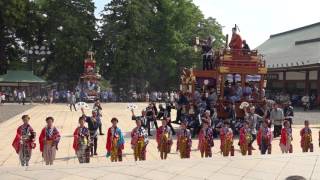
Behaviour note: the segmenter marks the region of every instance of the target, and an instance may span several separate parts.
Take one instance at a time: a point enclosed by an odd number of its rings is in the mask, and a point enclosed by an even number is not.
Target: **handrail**
[[[223,54],[223,55],[228,54],[228,55],[238,53],[242,53],[244,52],[249,54],[247,55],[254,56],[258,56],[258,52],[257,50],[253,50],[239,49],[224,49]]]

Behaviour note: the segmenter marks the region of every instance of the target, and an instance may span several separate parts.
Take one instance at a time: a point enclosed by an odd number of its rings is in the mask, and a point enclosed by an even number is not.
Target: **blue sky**
[[[253,48],[259,45],[269,38],[270,35],[318,22],[320,22],[320,13],[319,9],[320,5],[320,0],[193,0],[196,5],[200,8],[206,17],[210,16],[216,18],[219,23],[224,26],[223,33],[230,33],[232,27],[237,23],[240,28],[240,33],[243,39],[246,39],[250,46]],[[96,16],[110,0],[95,0],[96,12]]]

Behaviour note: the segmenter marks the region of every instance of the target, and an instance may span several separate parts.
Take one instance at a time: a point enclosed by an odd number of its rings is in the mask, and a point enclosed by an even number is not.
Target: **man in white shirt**
[[[15,88],[13,94],[14,98],[14,102],[16,102],[18,98],[17,99],[18,95],[17,90]]]
[[[274,136],[275,138],[279,136],[280,136],[283,122],[284,120],[284,114],[282,109],[278,107],[278,105],[276,102],[274,105],[273,103],[273,107],[270,113],[270,116],[271,124],[274,125]]]
[[[22,100],[23,105],[25,105],[26,98],[26,94],[24,89],[21,94]]]

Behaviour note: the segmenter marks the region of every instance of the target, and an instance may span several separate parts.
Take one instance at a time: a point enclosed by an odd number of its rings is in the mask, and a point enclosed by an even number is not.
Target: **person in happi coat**
[[[29,123],[30,117],[27,115],[23,115],[22,118],[23,123],[22,125],[18,127],[15,138],[12,144],[16,152],[19,156],[20,164],[23,166],[27,166],[29,165],[29,161],[31,157],[32,151],[36,146],[35,142],[34,144],[36,134],[33,129],[30,125]]]
[[[122,161],[122,151],[124,148],[124,138],[120,128],[117,127],[118,121],[118,119],[116,118],[112,118],[111,120],[112,126],[108,129],[107,136],[107,141],[106,145],[107,153],[106,157],[110,157],[111,161],[111,162],[115,162]]]
[[[139,116],[135,115],[133,108],[131,111],[132,115],[132,120],[137,120],[137,119],[141,120],[142,128],[143,126],[146,130],[147,126],[147,122],[146,111],[143,109],[141,112],[141,116]]]
[[[100,101],[101,100],[97,99],[94,104],[93,107],[93,108],[97,113],[97,118],[98,116],[97,120],[100,121],[99,124],[99,131],[100,135],[104,135],[104,133],[102,131],[102,121],[101,123],[102,115],[102,108],[100,102]]]
[[[167,124],[171,129],[173,135],[177,134],[176,133],[171,123],[171,116],[169,111],[171,111],[171,109],[166,109],[171,107],[164,108],[162,104],[160,104],[159,107],[159,109],[156,119],[159,120],[163,118],[163,119],[167,119]]]
[[[187,129],[187,121],[182,121],[181,124],[181,128],[177,134],[177,151],[179,151],[181,159],[182,158],[190,158],[190,154],[192,145],[191,133],[189,129]]]
[[[131,146],[134,152],[134,157],[135,161],[139,161],[146,160],[146,148],[149,142],[148,138],[148,134],[146,130],[142,125],[142,120],[139,118],[137,118],[136,121],[136,126],[131,132]]]
[[[202,41],[200,44],[202,48],[203,64],[203,70],[212,70],[213,68],[213,41],[214,41],[213,37],[209,36],[207,39],[207,40]]]
[[[89,136],[89,131],[87,127],[85,127],[85,117],[81,116],[79,119],[79,127],[76,128],[73,135],[74,136],[73,147],[75,151],[79,161],[79,163],[89,163],[90,161],[90,151]]]
[[[266,154],[268,150],[268,154],[271,154],[272,136],[272,132],[270,128],[268,126],[268,122],[266,121],[264,121],[261,128],[259,130],[257,136],[257,143],[259,147],[261,154]]]
[[[146,111],[144,108],[141,112],[141,116],[137,116],[134,114],[134,110],[132,108],[131,112],[132,116],[131,117],[132,120],[135,120],[140,119],[141,121],[141,126],[145,128],[145,129],[149,128],[147,126],[147,118]]]
[[[156,140],[158,145],[158,149],[160,152],[160,158],[163,159],[167,159],[167,154],[170,153],[172,144],[173,144],[172,137],[172,132],[170,128],[167,124],[167,119],[163,119],[162,122],[162,126],[160,126],[157,130],[156,136]]]
[[[158,128],[158,126],[156,116],[157,112],[155,111],[157,110],[155,106],[154,107],[153,103],[150,103],[146,109],[147,126],[148,131],[148,135],[151,136],[152,136],[151,131],[151,122],[153,122],[157,130]]]
[[[98,133],[98,130],[100,126],[101,122],[97,113],[94,109],[92,112],[92,116],[86,116],[86,114],[84,112],[83,108],[81,108],[82,114],[83,118],[84,116],[85,121],[88,125],[89,132],[90,138],[90,148],[91,156],[95,155],[99,155],[97,153]]]
[[[300,130],[301,142],[300,140],[301,144],[302,152],[309,152],[307,151],[313,152],[312,134],[312,132],[310,128],[309,127],[309,121],[306,120],[304,123],[304,128]]]
[[[231,155],[232,156],[234,155],[233,138],[233,132],[231,128],[230,127],[230,123],[227,121],[224,122],[224,126],[220,131],[220,138],[221,142],[220,146],[221,152],[223,155],[223,156],[227,156]]]
[[[249,122],[245,120],[244,125],[240,130],[239,143],[242,156],[243,155],[251,155],[252,153],[252,142],[253,136],[252,138],[251,130],[249,126]]]
[[[198,137],[199,141],[198,148],[200,151],[202,159],[204,157],[212,157],[212,147],[214,146],[213,135],[213,131],[211,127],[209,127],[209,122],[205,121],[202,121],[202,127],[199,133]]]
[[[58,150],[58,144],[60,140],[60,134],[56,127],[53,125],[54,121],[54,118],[52,117],[47,117],[46,120],[47,125],[43,128],[39,137],[40,149],[40,150],[42,153],[42,155],[47,166],[48,165],[52,165],[56,155],[56,150]]]
[[[250,48],[246,40],[243,40],[242,43],[242,50],[244,55],[246,55],[250,52]]]

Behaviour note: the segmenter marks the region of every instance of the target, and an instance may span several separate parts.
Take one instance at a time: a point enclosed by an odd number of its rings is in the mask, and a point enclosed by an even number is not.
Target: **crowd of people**
[[[318,96],[314,93],[306,94],[294,94],[296,93],[291,94],[282,92],[277,92],[279,93],[267,93],[267,97],[268,99],[276,101],[282,104],[290,103],[293,107],[303,107],[305,111],[314,109],[320,105],[320,96]]]
[[[102,103],[103,102],[129,102],[127,101],[134,102],[147,102],[145,101],[160,102],[164,101],[173,100],[177,95],[177,93],[173,91],[169,92],[151,91],[153,92],[138,93],[135,91],[131,91],[133,92],[122,94],[124,93],[117,94],[115,93],[111,90],[101,90],[94,99],[100,99]],[[72,93],[73,94],[74,94],[77,102],[86,102],[88,99],[88,94],[87,94],[83,91],[77,90],[77,89],[73,91],[71,90],[52,90],[54,89],[50,90],[46,93],[42,93],[42,95],[38,95],[34,100],[36,100],[40,101],[44,103],[64,103],[69,102]]]
[[[6,92],[0,92],[0,104],[5,102],[9,100],[10,95],[12,96],[13,100],[13,102],[16,102],[20,104],[25,105],[26,101],[26,91],[22,89],[23,90],[20,90],[14,89],[12,93],[13,94],[10,94]]]
[[[217,99],[215,91],[209,91],[201,94],[196,92],[193,97],[189,94],[180,92],[175,100],[171,102],[169,101],[164,104],[160,103],[158,107],[152,102],[137,116],[132,108],[131,110],[132,120],[136,121],[136,125],[131,132],[131,146],[135,161],[147,160],[147,146],[149,142],[149,137],[155,135],[157,144],[157,148],[161,159],[166,159],[171,151],[173,144],[173,136],[177,138],[176,148],[181,158],[190,158],[193,139],[197,137],[198,141],[198,149],[202,157],[212,157],[212,149],[216,138],[220,138],[220,148],[222,156],[234,156],[235,136],[239,136],[238,144],[242,155],[251,155],[254,148],[252,145],[255,140],[262,154],[271,153],[272,138],[280,136],[280,148],[283,153],[292,153],[292,131],[291,127],[293,115],[293,108],[287,104],[283,109],[276,103],[271,103],[271,107],[266,106],[261,108],[250,105],[243,108],[245,115],[243,119],[237,119],[233,105],[223,108],[230,114],[224,118],[219,118],[215,104]],[[79,125],[74,131],[74,135],[73,147],[80,163],[89,163],[91,157],[97,155],[98,135],[102,135],[102,108],[98,99],[94,104],[91,116],[87,115],[81,107],[82,115],[79,119]],[[35,144],[36,134],[29,123],[30,118],[27,114],[22,117],[23,124],[18,127],[16,136],[12,144],[19,156],[20,162],[22,166],[28,166],[32,151],[36,146]],[[56,153],[61,137],[59,131],[54,125],[54,117],[46,117],[46,125],[42,130],[39,137],[40,150],[46,165],[52,165],[54,161]],[[118,125],[119,120],[115,117],[111,119],[111,127],[107,129],[106,156],[113,162],[122,161],[122,154],[124,147],[125,139],[120,127]],[[308,121],[305,121],[305,127],[300,131],[301,139],[301,147],[303,152],[313,151],[312,136]],[[171,117],[173,108],[177,109],[177,119],[172,122]],[[181,125],[178,129],[173,128],[172,123],[177,123]],[[155,125],[155,134],[152,134],[152,126]],[[237,130],[234,121],[240,124]],[[159,127],[157,121],[162,121]]]

